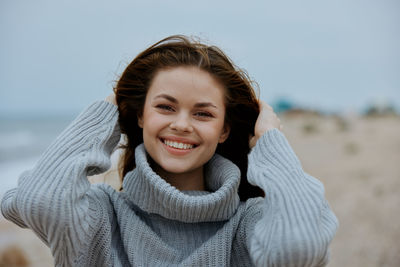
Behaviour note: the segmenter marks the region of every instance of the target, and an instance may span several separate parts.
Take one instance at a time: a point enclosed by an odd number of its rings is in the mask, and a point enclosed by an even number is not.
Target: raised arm
[[[93,207],[85,192],[91,188],[86,176],[103,172],[110,167],[110,154],[118,142],[120,137],[117,121],[118,114],[116,106],[107,101],[99,101],[89,106],[69,125],[44,153],[34,168],[22,174],[18,181],[18,187],[7,192],[3,197],[1,205],[1,210],[5,218],[23,227],[28,227],[35,231],[40,238],[49,245],[54,255],[69,255],[76,253],[76,249],[85,239],[91,221],[95,221]],[[75,244],[71,244],[70,240],[75,240]]]
[[[253,208],[249,213],[246,220],[249,231],[247,243],[252,259],[257,266],[323,266],[328,262],[328,247],[336,231],[338,222],[324,197],[324,189],[322,183],[304,172],[298,159],[283,134],[279,130],[280,122],[273,113],[272,108],[262,109],[260,116],[265,122],[258,122],[258,126],[265,124],[270,125],[268,129],[251,141],[256,143],[249,156],[248,179],[251,184],[256,185],[263,189],[266,195],[264,200],[259,204],[262,210]],[[256,131],[256,135],[261,133]]]

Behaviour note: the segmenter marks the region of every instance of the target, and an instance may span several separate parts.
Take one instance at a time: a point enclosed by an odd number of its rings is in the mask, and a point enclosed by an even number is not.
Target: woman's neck
[[[166,171],[162,168],[153,162],[152,167],[155,172],[162,178],[170,184],[176,188],[181,191],[190,191],[194,190],[199,191],[205,191],[205,185],[203,171],[203,166],[185,173],[173,173]]]

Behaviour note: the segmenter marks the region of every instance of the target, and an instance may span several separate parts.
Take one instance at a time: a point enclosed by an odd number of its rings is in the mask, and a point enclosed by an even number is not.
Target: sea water
[[[0,118],[0,197],[9,189],[16,187],[18,182],[19,177],[23,171],[33,168],[40,156],[45,150],[68,125],[73,119],[74,115],[66,116],[64,115],[59,117],[55,116],[51,117],[39,116],[33,118],[7,117]]]

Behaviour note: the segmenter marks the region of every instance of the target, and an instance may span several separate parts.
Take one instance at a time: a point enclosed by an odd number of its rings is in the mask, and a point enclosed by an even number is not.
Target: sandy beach
[[[350,116],[346,119],[330,116],[322,116],[310,114],[288,114],[281,117],[284,127],[285,134],[302,163],[304,170],[324,183],[326,191],[326,197],[340,222],[340,227],[331,245],[331,260],[328,266],[336,267],[349,266],[353,267],[392,266],[400,266],[400,217],[399,213],[400,195],[400,117],[391,116],[371,117]],[[30,230],[22,229],[0,217],[0,266],[53,266],[52,258],[49,250]],[[104,181],[104,177],[96,176],[91,181]],[[111,179],[110,183],[117,187],[118,181]]]

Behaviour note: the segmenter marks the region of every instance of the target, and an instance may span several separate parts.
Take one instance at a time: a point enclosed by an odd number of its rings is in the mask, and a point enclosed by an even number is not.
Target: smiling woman
[[[94,103],[81,113],[49,148],[33,169],[22,174],[17,187],[5,193],[1,206],[4,217],[23,227],[29,227],[50,247],[57,266],[322,266],[328,262],[329,254],[328,248],[337,228],[337,220],[324,197],[324,188],[320,182],[303,171],[301,164],[281,131],[280,121],[269,105],[256,99],[251,83],[243,71],[239,70],[219,48],[192,41],[182,36],[171,36],[153,45],[137,56],[128,66],[120,78],[112,94],[104,100]],[[117,145],[122,132],[127,138],[121,169],[124,180],[122,191],[115,191],[110,185],[89,183],[86,176],[105,172],[110,166],[110,155]]]
[[[241,179],[238,192],[240,199],[244,201],[251,197],[264,196],[263,192],[258,186],[254,186],[249,183],[246,177],[248,162],[247,156],[250,150],[248,139],[254,134],[254,128],[259,112],[259,105],[249,78],[245,71],[238,69],[234,64],[218,47],[210,46],[190,40],[182,36],[171,36],[151,46],[136,57],[127,67],[117,83],[115,90],[119,113],[119,124],[122,132],[128,136],[125,148],[125,155],[120,167],[122,177],[135,168],[135,148],[147,138],[137,122],[145,110],[145,104],[153,103],[148,92],[159,90],[165,100],[169,100],[168,105],[162,104],[164,109],[172,109],[172,104],[176,104],[178,96],[187,98],[191,97],[191,101],[196,103],[197,116],[204,119],[196,122],[209,120],[200,127],[203,131],[211,131],[207,126],[219,119],[223,119],[223,128],[229,134],[225,136],[226,140],[207,150],[209,158],[216,152],[230,160],[238,166],[241,172]],[[213,97],[220,102],[219,108],[212,101]],[[205,111],[211,115],[215,114],[216,118],[205,116]],[[210,108],[210,104],[215,105],[214,109]],[[213,125],[219,128],[222,125]],[[202,145],[197,151],[203,149]]]
[[[205,190],[203,172],[203,167],[214,154],[218,143],[222,143],[227,139],[229,132],[229,126],[225,124],[225,106],[224,87],[217,82],[210,74],[196,67],[175,67],[175,68],[159,71],[154,78],[146,97],[143,114],[139,119],[139,125],[143,130],[143,139],[146,150],[153,160],[153,169],[171,184],[180,190]]]

